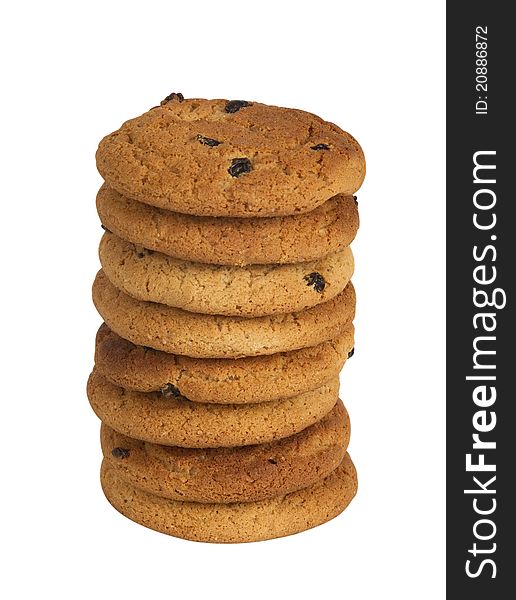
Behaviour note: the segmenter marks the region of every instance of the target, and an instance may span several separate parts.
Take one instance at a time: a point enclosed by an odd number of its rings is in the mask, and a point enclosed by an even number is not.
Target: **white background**
[[[443,184],[444,162],[444,25],[443,2],[383,1],[216,1],[66,2],[6,2],[0,19],[2,54],[2,120],[0,150],[2,154],[2,434],[2,596],[6,598],[172,598],[249,599],[260,598],[443,599],[444,539],[444,365],[444,199]],[[358,302],[356,354],[343,371],[342,396],[352,416],[353,434],[350,449],[360,475],[360,493],[344,515],[324,526],[287,539],[244,545],[222,546],[185,542],[147,530],[118,515],[103,498],[98,481],[100,458],[97,420],[90,409],[83,389],[92,364],[94,334],[100,322],[90,299],[90,285],[98,267],[96,249],[101,233],[93,202],[100,182],[93,156],[100,137],[154,105],[173,90],[190,97],[241,98],[309,110],[340,125],[360,140],[368,160],[368,176],[358,196],[362,227],[355,244]]]

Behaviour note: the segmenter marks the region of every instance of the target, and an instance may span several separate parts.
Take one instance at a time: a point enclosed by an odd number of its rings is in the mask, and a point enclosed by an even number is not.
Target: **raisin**
[[[115,447],[112,451],[112,456],[116,458],[124,459],[128,457],[130,453],[129,449],[119,447]]]
[[[238,112],[241,108],[252,106],[252,103],[242,100],[231,100],[233,101],[228,101],[224,109],[226,113],[234,113]]]
[[[238,177],[243,174],[248,173],[252,170],[252,166],[250,160],[247,158],[234,158],[229,169],[228,170],[229,174],[233,177]]]
[[[170,383],[166,383],[160,390],[162,396],[166,398],[177,397],[181,396],[181,392],[180,391],[177,387]]]
[[[179,93],[171,93],[163,100],[161,101],[160,105],[162,106],[168,103],[169,102],[176,100],[179,102],[183,102],[184,98],[183,94]]]
[[[331,147],[327,144],[324,143],[320,143],[311,147],[312,150],[329,150],[330,148]]]
[[[223,142],[214,139],[212,138],[205,137],[201,135],[197,135],[196,138],[201,144],[206,145],[210,147],[214,147],[219,145]]]
[[[322,293],[325,288],[326,283],[324,278],[319,272],[313,272],[303,277],[308,286],[313,286],[314,290],[319,293]]]
[[[274,459],[270,458],[269,460],[268,458],[268,462],[275,465],[277,464],[277,461]]]
[[[138,258],[143,258],[148,255],[152,254],[152,251],[147,249],[142,246],[138,245],[134,245],[135,251]]]
[[[350,358],[354,355],[355,351],[355,350],[354,346],[348,353],[347,359],[348,358],[349,359]]]

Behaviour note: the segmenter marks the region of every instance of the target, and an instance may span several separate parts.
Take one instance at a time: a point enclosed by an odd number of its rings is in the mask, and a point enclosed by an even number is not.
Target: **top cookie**
[[[365,162],[362,150],[354,138],[333,124],[305,111],[270,106],[254,102],[217,100],[185,99],[179,94],[172,94],[161,105],[128,122],[100,142],[96,157],[99,171],[109,185],[122,194],[147,204],[182,213],[211,216],[262,217],[289,215],[308,212],[338,193],[351,195],[359,189],[365,174]]]

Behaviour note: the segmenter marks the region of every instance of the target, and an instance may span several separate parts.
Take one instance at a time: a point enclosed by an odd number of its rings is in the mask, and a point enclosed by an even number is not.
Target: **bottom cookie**
[[[310,487],[282,496],[256,502],[224,504],[207,504],[169,500],[145,492],[124,481],[107,462],[103,462],[101,470],[101,484],[106,497],[116,509],[131,520],[157,531],[189,540],[216,543],[242,543],[277,538],[301,532],[326,522],[338,515],[349,505],[357,490],[357,474],[350,457],[347,453],[341,464],[322,481]]]

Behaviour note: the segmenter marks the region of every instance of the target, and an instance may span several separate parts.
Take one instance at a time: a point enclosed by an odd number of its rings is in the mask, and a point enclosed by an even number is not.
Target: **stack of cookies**
[[[353,353],[355,293],[350,280],[354,267],[350,245],[359,227],[355,193],[364,179],[365,163],[361,147],[347,132],[309,113],[243,101],[186,99],[180,94],[171,94],[157,107],[128,122],[100,142],[96,165],[105,181],[97,197],[98,212],[105,232],[100,244],[101,270],[94,281],[93,300],[104,322],[97,335],[94,370],[87,385],[91,406],[102,422],[102,487],[110,503],[125,516],[150,528],[190,540],[213,542],[247,542],[289,535],[324,523],[344,510],[357,491],[356,472],[347,451],[350,432],[349,417],[339,397],[339,371]]]

